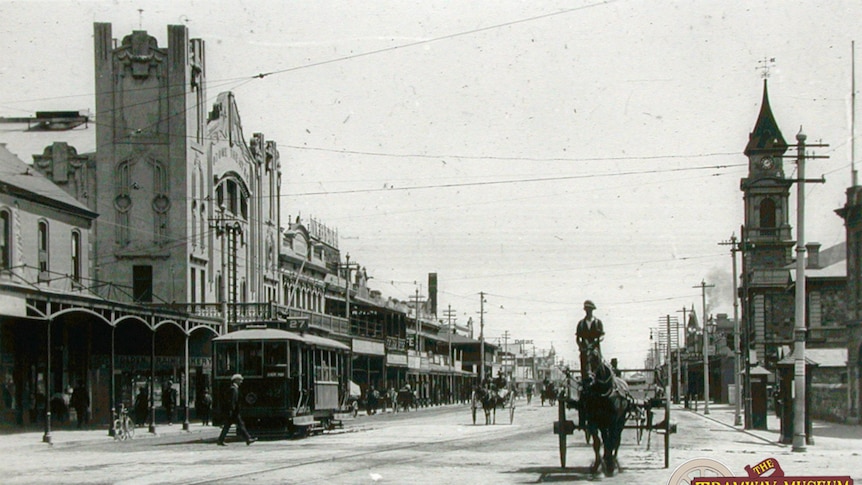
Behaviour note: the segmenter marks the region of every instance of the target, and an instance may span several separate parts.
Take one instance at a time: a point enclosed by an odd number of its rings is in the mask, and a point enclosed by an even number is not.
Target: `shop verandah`
[[[0,283],[0,377],[3,387],[3,400],[0,404],[0,425],[13,429],[33,425],[45,426],[46,435],[50,437],[50,425],[67,426],[80,419],[90,426],[109,428],[113,411],[121,405],[131,409],[138,394],[145,395],[142,415],[136,421],[149,424],[150,431],[155,431],[155,422],[177,422],[187,426],[196,398],[208,384],[211,371],[211,340],[224,330],[224,321],[218,308],[197,308],[196,312],[160,305],[122,303],[81,292],[62,291]],[[80,416],[68,403],[74,387],[84,387],[89,405],[87,416]],[[174,402],[167,406],[173,413],[169,416],[165,414],[162,395],[169,387],[173,389]]]

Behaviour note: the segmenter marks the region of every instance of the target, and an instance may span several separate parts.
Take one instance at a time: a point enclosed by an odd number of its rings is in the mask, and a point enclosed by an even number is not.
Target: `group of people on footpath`
[[[86,428],[89,424],[90,414],[90,399],[89,392],[81,380],[74,389],[70,386],[65,391],[61,390],[53,394],[50,401],[50,410],[52,417],[57,423],[64,424],[71,421],[71,410],[75,410],[75,417],[78,429]]]
[[[137,426],[147,426],[152,420],[150,415],[151,411],[150,406],[153,404],[150,399],[148,385],[139,386],[138,392],[133,403],[133,420]],[[172,425],[178,403],[178,394],[172,379],[168,379],[162,389],[161,398],[162,409],[164,409],[168,426]],[[200,419],[204,426],[210,425],[211,422],[213,399],[210,389],[207,387],[196,396],[195,405],[196,418]]]

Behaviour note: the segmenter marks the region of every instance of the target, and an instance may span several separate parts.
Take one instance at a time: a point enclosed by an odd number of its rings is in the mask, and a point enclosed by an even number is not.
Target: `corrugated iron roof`
[[[29,193],[35,196],[51,199],[59,204],[82,214],[93,218],[98,217],[90,209],[63,190],[35,169],[25,163],[0,143],[0,168],[1,178],[3,183]]]

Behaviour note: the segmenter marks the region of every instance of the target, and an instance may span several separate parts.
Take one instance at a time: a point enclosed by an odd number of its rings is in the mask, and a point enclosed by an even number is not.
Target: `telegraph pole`
[[[416,326],[415,331],[415,348],[417,353],[420,352],[420,337],[421,327],[419,315],[419,305],[420,299],[419,290],[418,286],[415,291],[414,303],[415,311],[415,322]]]
[[[224,217],[226,209],[223,204],[218,210],[218,219],[211,219],[211,224],[220,240],[221,248],[221,284],[219,290],[222,296],[223,330],[226,334],[229,329],[228,308],[228,301],[231,306],[232,321],[235,325],[238,319],[237,312],[238,291],[237,278],[238,269],[237,244],[237,236],[243,232],[240,219]],[[230,287],[230,298],[227,292]],[[225,251],[225,242],[228,247]]]
[[[798,179],[794,181],[797,185],[797,223],[796,268],[795,315],[793,356],[794,364],[794,386],[795,390],[793,408],[794,409],[792,452],[805,452],[807,439],[805,426],[806,422],[806,380],[805,357],[806,326],[805,317],[806,313],[805,302],[806,293],[805,264],[804,215],[805,204],[804,183],[824,183],[826,179],[805,180],[805,172],[806,146],[805,141],[807,137],[801,129],[796,136],[797,144],[797,167]],[[808,147],[828,147],[824,144],[815,144]],[[812,156],[807,158],[829,158],[825,156]]]
[[[702,292],[703,324],[703,350],[704,382],[704,414],[706,415],[710,414],[708,405],[710,397],[709,386],[709,370],[708,351],[709,339],[708,320],[706,314],[705,293],[705,289],[714,287],[716,285],[706,285],[704,280],[702,280],[701,284],[693,287],[694,288],[701,288]]]
[[[685,404],[687,402],[684,397],[688,392],[688,373],[687,364],[688,356],[687,356],[685,373],[683,373],[685,378],[685,388],[683,391],[682,379],[678,376],[677,382],[678,386],[678,399],[682,400]],[[687,354],[688,342],[688,336],[687,325],[688,321],[686,317],[688,310],[684,305],[682,309],[676,311],[683,313],[682,325],[684,338],[683,341],[683,348]],[[678,362],[678,369],[681,368],[680,362]],[[679,355],[679,349],[678,351],[678,357]]]
[[[507,329],[503,334],[503,351],[501,355],[502,363],[501,361],[504,376],[508,376],[508,364],[507,366],[508,359],[507,354],[509,353],[508,344],[509,331]]]
[[[451,309],[451,304],[449,304],[445,313],[447,317],[448,321],[447,330],[448,352],[448,357],[450,384],[450,397],[455,394],[451,392],[454,390],[453,354],[452,356],[452,317],[455,312]]]
[[[485,355],[484,332],[484,304],[485,300],[484,296],[484,292],[480,292],[480,330],[479,334],[480,350],[480,367],[479,384],[481,385],[484,380],[485,376]]]
[[[741,352],[740,345],[740,332],[738,312],[737,264],[736,259],[736,253],[741,250],[734,233],[728,241],[724,241],[718,244],[731,246],[733,281],[733,290],[734,332],[734,370],[735,374],[734,378],[735,386],[735,404],[734,425],[738,426],[742,425],[741,406],[741,388],[740,384],[741,376],[741,361],[740,356]]]

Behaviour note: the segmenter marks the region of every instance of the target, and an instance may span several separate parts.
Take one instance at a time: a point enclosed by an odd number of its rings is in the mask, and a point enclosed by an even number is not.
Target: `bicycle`
[[[128,414],[128,410],[121,402],[119,410],[119,413],[114,412],[114,436],[115,440],[122,440],[133,439],[135,434],[135,425],[132,419]]]

